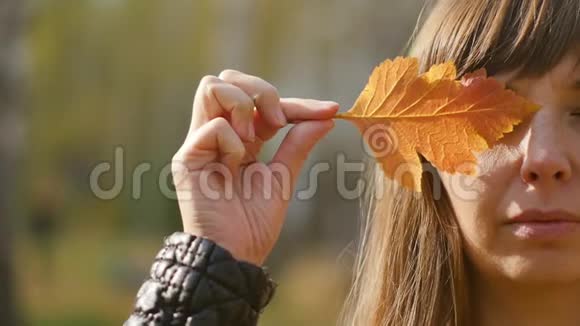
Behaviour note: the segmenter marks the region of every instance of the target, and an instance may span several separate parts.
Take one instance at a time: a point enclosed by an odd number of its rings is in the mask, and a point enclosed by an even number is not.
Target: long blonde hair
[[[469,319],[469,265],[462,249],[462,238],[450,200],[434,167],[421,157],[424,167],[422,194],[414,194],[391,182],[383,176],[381,168],[370,160],[364,199],[360,241],[353,271],[353,284],[339,320],[342,325],[367,326],[467,326]],[[420,15],[417,26],[422,26],[411,38],[406,54],[419,58],[421,73],[433,65],[451,60],[456,64],[459,76],[482,67],[486,68],[489,75],[521,68],[519,76],[541,75],[553,67],[569,49],[580,42],[580,0],[441,0],[426,2],[422,12],[428,12],[426,20]]]

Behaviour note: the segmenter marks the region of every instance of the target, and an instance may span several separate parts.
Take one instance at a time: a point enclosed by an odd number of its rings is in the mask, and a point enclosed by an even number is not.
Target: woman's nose
[[[548,186],[553,184],[562,183],[570,179],[572,174],[572,169],[569,154],[567,150],[566,140],[563,136],[563,125],[560,125],[557,118],[540,111],[533,120],[528,134],[527,141],[523,144],[525,147],[525,154],[521,169],[521,176],[524,182],[538,186]]]

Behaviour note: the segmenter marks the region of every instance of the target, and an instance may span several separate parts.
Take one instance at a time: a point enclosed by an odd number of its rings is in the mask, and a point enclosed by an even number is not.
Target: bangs
[[[471,71],[485,67],[489,75],[520,69],[519,77],[538,76],[545,73],[558,63],[567,52],[580,44],[580,0],[440,0],[434,4],[433,8],[411,48],[409,55],[419,58],[421,73],[432,65],[450,61],[455,62],[459,76]]]

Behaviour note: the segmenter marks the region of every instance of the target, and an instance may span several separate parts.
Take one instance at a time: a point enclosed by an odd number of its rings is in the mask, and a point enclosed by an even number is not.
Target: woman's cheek
[[[519,169],[518,165],[521,159],[521,154],[515,147],[502,144],[499,144],[490,149],[477,155],[478,160],[477,167],[477,176],[470,176],[455,174],[440,173],[444,185],[449,195],[465,244],[468,256],[483,268],[491,268],[490,264],[495,264],[493,256],[503,251],[502,246],[507,245],[507,239],[502,239],[501,225],[503,216],[502,207],[505,207],[506,201],[505,195],[519,174]]]

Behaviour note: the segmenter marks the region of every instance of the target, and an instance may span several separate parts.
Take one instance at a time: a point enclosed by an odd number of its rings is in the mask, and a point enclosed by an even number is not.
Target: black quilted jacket
[[[150,278],[145,281],[138,292],[134,309],[124,326],[145,325],[162,325],[227,326],[231,325],[244,326],[256,325],[260,314],[271,299],[275,291],[276,283],[270,278],[266,268],[234,259],[228,251],[208,239],[193,236],[185,233],[177,232],[165,239],[165,245],[156,257],[151,269]]]

